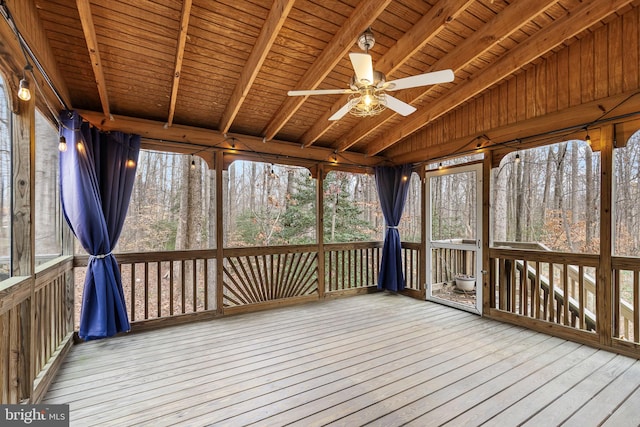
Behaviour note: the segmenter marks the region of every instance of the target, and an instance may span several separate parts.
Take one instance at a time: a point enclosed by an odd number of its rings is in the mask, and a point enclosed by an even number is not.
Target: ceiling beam
[[[106,83],[103,72],[99,50],[89,0],[76,0],[76,2],[86,43],[91,60],[91,62],[103,112],[105,117],[110,117],[110,109]]]
[[[482,55],[525,25],[549,7],[559,0],[549,0],[532,2],[527,0],[519,0],[508,6],[450,52],[439,60],[434,63],[430,70],[451,69],[457,72]],[[360,123],[344,135],[336,148],[339,152],[346,150],[374,131],[396,115],[391,111],[386,111],[374,120]],[[411,103],[433,91],[433,87],[415,89],[406,93],[403,100]]]
[[[220,121],[218,128],[223,133],[228,132],[236,116],[259,72],[275,40],[290,12],[296,0],[275,0],[251,53],[248,58],[246,63]]]
[[[84,110],[78,110],[79,114],[95,127],[104,131],[118,131],[137,134],[144,138],[152,139],[159,142],[154,146],[161,151],[164,145],[167,151],[195,154],[207,151],[223,150],[234,153],[250,153],[259,155],[263,153],[274,158],[286,158],[290,162],[298,158],[302,162],[314,161],[321,163],[329,163],[338,166],[345,165],[371,167],[383,164],[387,160],[380,157],[367,157],[360,153],[354,153],[346,152],[337,154],[338,162],[333,161],[336,154],[333,149],[317,147],[301,150],[299,144],[275,140],[273,144],[265,144],[262,137],[238,134],[227,134],[227,138],[221,131],[200,128],[183,125],[174,125],[168,128],[163,122],[117,115],[107,118],[99,112]],[[227,141],[233,139],[234,147]]]
[[[184,0],[183,2],[180,25],[178,39],[173,77],[173,81],[167,123],[168,126],[172,126],[174,117],[178,91],[179,87],[179,83],[184,55],[184,50],[187,36],[192,5],[192,0]]]
[[[357,5],[350,16],[338,31],[326,47],[309,68],[297,85],[294,89],[315,89],[334,68],[352,47],[362,32],[373,23],[392,0],[362,0]],[[276,135],[305,101],[307,97],[288,97],[263,131],[265,140],[272,140]]]
[[[552,138],[557,141],[561,141],[572,135],[576,135],[573,129],[577,130],[577,134],[580,138],[584,138],[587,132],[584,128],[590,124],[589,134],[596,144],[598,121],[608,120],[629,115],[640,111],[640,96],[637,92],[633,91],[571,107],[541,116],[483,131],[483,140],[488,140],[481,150],[489,149],[500,150],[506,149],[513,150],[515,145],[505,143],[518,140],[523,141],[525,146],[531,140],[535,141]],[[460,154],[478,152],[477,139],[469,135],[457,139],[437,144],[397,156],[392,159],[394,163],[399,164],[420,162],[438,159],[455,153]]]
[[[527,64],[546,53],[633,1],[634,0],[612,0],[605,2],[586,2],[582,3],[570,13],[555,21],[543,30],[539,31],[512,49],[505,55],[469,79],[459,85],[442,97],[423,109],[415,113],[401,125],[391,130],[369,147],[366,152],[367,155],[375,155],[389,147],[470,99],[520,69]]]
[[[462,12],[476,0],[440,0],[408,31],[377,61],[375,68],[385,74],[387,78],[395,72],[413,55],[421,49]],[[328,120],[332,115],[346,104],[349,96],[343,96],[326,112],[321,116],[307,132],[301,137],[300,141],[303,147],[308,147],[316,141],[337,122]]]

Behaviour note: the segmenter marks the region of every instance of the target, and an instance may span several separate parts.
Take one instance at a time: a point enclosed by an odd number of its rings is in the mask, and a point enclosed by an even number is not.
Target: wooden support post
[[[601,188],[600,221],[600,261],[597,274],[598,278],[596,293],[596,328],[601,344],[609,347],[612,343],[612,322],[613,304],[619,303],[612,300],[612,233],[613,229],[612,218],[613,165],[614,131],[614,125],[606,125],[601,128]]]
[[[316,221],[317,259],[318,291],[318,298],[323,299],[325,295],[325,263],[324,240],[324,193],[323,189],[324,177],[324,168],[321,164],[317,166],[316,189]]]
[[[223,220],[223,175],[224,161],[222,152],[215,153],[215,179],[216,191],[215,195],[216,205],[216,289],[216,310],[218,314],[223,314],[224,310],[224,276],[223,272],[224,262],[224,243]]]
[[[12,191],[12,215],[11,224],[12,230],[11,249],[12,253],[11,260],[12,276],[31,276],[30,298],[22,303],[18,314],[19,318],[20,332],[18,370],[19,402],[31,399],[35,374],[35,359],[37,350],[35,344],[35,330],[38,312],[35,302],[35,213],[35,94],[28,102],[20,101],[17,114],[12,114],[12,176],[13,180]]]
[[[496,297],[493,289],[493,285],[487,272],[491,271],[490,264],[490,194],[492,154],[487,152],[483,161],[482,176],[482,228],[481,233],[482,247],[482,258],[481,262],[482,268],[479,273],[480,281],[480,286],[482,286],[482,312],[487,313],[490,311],[492,298]]]
[[[421,182],[421,232],[420,255],[421,253],[419,264],[420,268],[419,275],[419,289],[423,299],[426,299],[427,266],[427,257],[431,257],[431,253],[427,253],[427,237],[428,239],[427,229],[430,225],[426,223],[428,217],[426,207],[427,188],[426,185],[426,171],[424,166],[421,166],[417,172]]]

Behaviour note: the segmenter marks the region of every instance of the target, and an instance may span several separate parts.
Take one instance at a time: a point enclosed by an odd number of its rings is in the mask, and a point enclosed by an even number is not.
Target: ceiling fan
[[[454,73],[450,69],[416,75],[386,82],[385,76],[382,72],[374,70],[371,56],[368,52],[376,42],[373,33],[368,29],[358,38],[358,46],[366,53],[348,53],[355,73],[352,78],[348,89],[293,90],[288,92],[288,96],[298,96],[344,94],[350,94],[348,102],[330,117],[331,121],[339,120],[348,113],[358,116],[371,116],[376,115],[388,108],[401,115],[406,116],[414,112],[416,108],[386,93],[403,89],[450,82],[454,80]]]

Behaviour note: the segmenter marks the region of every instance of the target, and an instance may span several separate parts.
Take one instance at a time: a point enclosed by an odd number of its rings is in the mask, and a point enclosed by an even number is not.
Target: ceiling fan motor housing
[[[366,80],[362,81],[358,80],[356,75],[352,76],[350,84],[350,88],[353,90],[359,90],[370,86],[374,86],[377,88],[381,88],[384,84],[386,82],[386,78],[384,74],[380,71],[374,70],[373,73],[374,81],[375,82],[371,83]]]
[[[359,37],[357,43],[359,48],[368,53],[368,52],[375,44],[375,39],[374,35],[370,29],[366,29]]]

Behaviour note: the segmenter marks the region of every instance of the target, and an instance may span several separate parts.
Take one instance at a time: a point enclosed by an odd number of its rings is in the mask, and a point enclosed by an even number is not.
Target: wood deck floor
[[[71,426],[143,426],[239,426],[253,424],[265,426],[368,425],[382,426],[481,425],[505,426],[518,425],[623,426],[640,424],[640,361],[483,318],[450,308],[397,295],[379,293],[223,318],[83,344],[74,347],[45,398],[45,403],[70,403]]]

